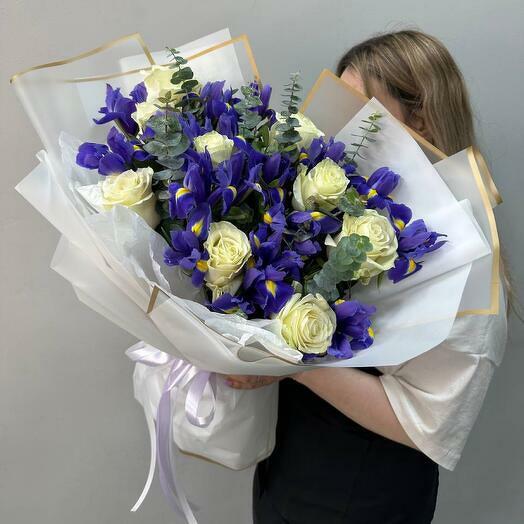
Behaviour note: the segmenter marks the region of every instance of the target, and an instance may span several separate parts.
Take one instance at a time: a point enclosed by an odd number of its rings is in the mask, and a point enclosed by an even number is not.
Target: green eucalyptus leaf
[[[182,89],[186,91],[191,91],[196,87],[200,84],[199,83],[198,80],[194,79],[190,80],[188,80],[183,82],[182,85]]]
[[[181,142],[183,137],[186,136],[181,133],[173,133],[175,134],[171,134],[162,142],[167,146],[176,146]]]
[[[185,135],[181,135],[181,139],[176,145],[167,147],[167,154],[170,156],[178,156],[184,153],[190,146],[190,142],[189,138]]]
[[[308,288],[310,292],[320,293],[329,301],[335,300],[339,294],[337,287],[339,283],[353,280],[358,270],[367,257],[367,252],[372,249],[372,245],[368,237],[355,234],[341,238],[337,246],[332,249],[329,255],[328,261],[323,265],[322,269],[315,274],[312,280],[308,282]]]
[[[144,145],[143,148],[149,153],[156,156],[161,156],[167,154],[168,150],[167,146],[166,146],[162,143],[156,140],[153,140]]]
[[[158,191],[156,194],[157,198],[161,201],[168,200],[172,197],[171,193],[167,190],[161,190],[163,191]]]
[[[173,172],[173,171],[169,169],[165,169],[165,170],[158,171],[153,174],[153,179],[156,180],[170,180],[172,176]]]
[[[277,141],[282,142],[290,143],[293,144],[297,143],[301,141],[301,137],[299,133],[293,129],[291,130],[286,131],[280,135],[277,135]]]
[[[173,75],[171,82],[175,84],[179,84],[183,81],[192,79],[194,75],[192,69],[189,67],[184,67],[180,69]],[[176,77],[176,81],[174,81],[175,79]]]
[[[360,196],[357,191],[354,187],[350,187],[346,192],[340,199],[338,203],[338,208],[345,213],[352,216],[358,217],[364,214],[365,207],[364,203],[360,200]]]
[[[165,200],[157,200],[155,208],[161,219],[162,220],[170,218],[169,203],[169,201]]]
[[[157,158],[157,162],[162,165],[173,170],[177,170],[183,167],[185,159],[182,157],[161,156]]]
[[[268,126],[266,125],[265,125],[258,130],[258,135],[261,141],[263,146],[267,146],[269,144],[270,140],[270,131]]]
[[[284,122],[275,123],[272,128],[276,131],[280,131],[283,132],[292,129],[288,124],[289,123],[285,122]]]

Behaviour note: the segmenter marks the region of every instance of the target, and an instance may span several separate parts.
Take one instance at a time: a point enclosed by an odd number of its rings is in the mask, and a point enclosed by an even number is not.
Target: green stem
[[[373,113],[369,118],[371,121],[364,133],[361,137],[361,141],[356,147],[356,148],[352,153],[351,159],[348,161],[353,162],[359,152],[360,148],[364,146],[364,141],[368,139],[368,135],[378,126],[374,123],[374,120],[380,118],[381,115],[378,113]]]

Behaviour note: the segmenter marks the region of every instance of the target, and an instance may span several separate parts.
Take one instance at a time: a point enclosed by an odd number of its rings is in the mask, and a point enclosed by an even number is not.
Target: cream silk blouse
[[[495,368],[502,361],[507,337],[507,324],[504,292],[501,285],[499,315],[472,315],[457,317],[448,338],[433,349],[401,365],[378,368],[383,374],[380,379],[394,411],[406,433],[422,452],[444,468],[451,470],[455,468],[482,404]]]

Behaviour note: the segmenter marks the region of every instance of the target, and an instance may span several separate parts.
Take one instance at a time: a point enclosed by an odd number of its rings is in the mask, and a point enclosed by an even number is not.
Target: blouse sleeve
[[[502,292],[499,315],[468,315],[456,319],[449,337],[435,348],[399,366],[379,368],[383,374],[380,378],[391,405],[400,423],[407,434],[420,450],[445,469],[453,470],[459,459],[468,436],[474,424],[482,404],[495,368],[502,359],[507,337],[506,314]]]

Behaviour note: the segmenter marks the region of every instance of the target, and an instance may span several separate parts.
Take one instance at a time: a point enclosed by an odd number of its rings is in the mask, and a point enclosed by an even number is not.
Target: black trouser
[[[382,437],[355,423],[303,386],[290,379],[280,381],[279,415],[275,450],[269,458],[259,463],[255,472],[253,491],[253,504],[254,524],[426,524],[432,522],[438,490],[438,466],[421,452]]]

